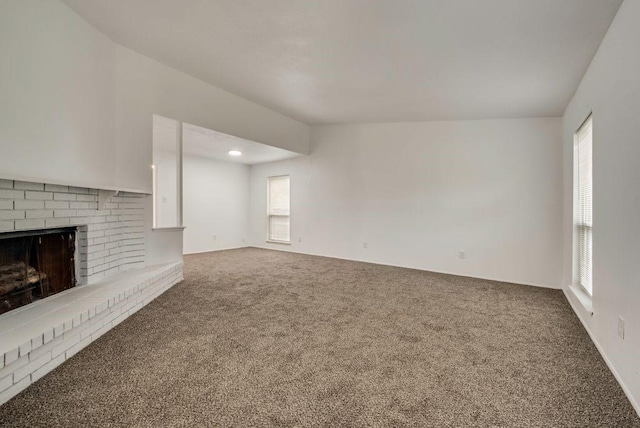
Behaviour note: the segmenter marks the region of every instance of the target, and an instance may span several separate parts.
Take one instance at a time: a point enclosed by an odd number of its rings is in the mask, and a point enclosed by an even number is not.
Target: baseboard
[[[359,262],[375,264],[383,266],[397,267],[416,270],[469,278],[499,282],[550,289],[561,290],[562,288],[558,286],[553,286],[545,284],[531,283],[506,279],[471,275],[446,271],[436,270],[407,265],[400,265],[374,262],[369,260],[332,256],[308,252],[296,251],[285,248],[275,248],[258,245],[249,245],[249,247],[278,251],[289,252],[295,253],[335,259]]]
[[[186,252],[182,254],[184,255],[192,255],[209,253],[221,251],[237,249],[246,248],[251,247],[248,245],[244,245],[242,246],[228,247],[222,248],[218,248],[211,250],[200,251],[194,252]]]
[[[629,400],[632,406],[640,418],[640,404],[631,393],[623,380],[605,353],[603,349],[586,322],[585,323],[584,317],[578,309],[568,293],[566,288],[564,286],[562,290],[573,311],[576,315],[587,332],[591,340],[602,357],[608,367],[621,387],[626,396]]]

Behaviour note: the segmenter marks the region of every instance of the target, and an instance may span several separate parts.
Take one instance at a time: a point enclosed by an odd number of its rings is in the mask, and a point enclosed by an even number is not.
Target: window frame
[[[594,124],[592,111],[590,112],[574,133],[574,183],[573,187],[574,201],[574,245],[576,269],[575,276],[575,282],[580,288],[589,298],[593,298],[593,134]],[[591,224],[586,223],[582,217],[583,210],[582,207],[582,192],[580,154],[580,147],[581,141],[580,137],[586,125],[590,127],[591,141],[589,164],[590,182],[589,186],[590,192],[590,198]],[[588,261],[583,261],[583,245],[587,245],[589,249],[584,251],[589,259]],[[583,272],[583,266],[590,266],[591,271],[590,275]],[[584,276],[588,278],[590,283],[586,285],[583,281]],[[588,242],[583,242],[584,239],[588,239]]]
[[[279,174],[281,175],[268,176],[267,179],[267,223],[267,231],[266,242],[278,244],[291,245],[291,178],[290,174]],[[277,214],[271,214],[271,180],[274,179],[282,178],[287,176],[289,187],[289,215]],[[281,240],[272,238],[271,227],[271,219],[274,217],[289,218],[289,240]]]

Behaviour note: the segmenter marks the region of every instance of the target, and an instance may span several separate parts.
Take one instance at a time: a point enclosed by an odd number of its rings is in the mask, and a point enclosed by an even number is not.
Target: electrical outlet
[[[245,238],[242,238],[242,243],[245,243]]]
[[[217,239],[217,235],[213,235],[213,240],[216,241]]]
[[[368,243],[366,242],[363,243],[363,248],[366,249],[368,248]]]
[[[466,257],[466,255],[464,251],[460,251],[459,254],[459,259],[465,259]]]
[[[302,241],[302,237],[298,237],[298,243],[301,243]]]
[[[624,320],[622,317],[618,317],[618,336],[622,339],[624,339],[625,334],[624,327]]]

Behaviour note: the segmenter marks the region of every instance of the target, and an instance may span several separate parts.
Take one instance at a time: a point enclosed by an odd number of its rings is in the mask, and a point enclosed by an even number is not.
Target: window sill
[[[266,243],[274,244],[287,245],[291,245],[291,242],[289,241],[282,241],[270,240],[266,240]]]
[[[569,289],[573,295],[580,303],[589,315],[593,315],[594,311],[593,310],[593,306],[592,297],[587,294],[580,286],[574,285],[569,285]]]
[[[152,228],[152,231],[157,232],[167,232],[178,231],[182,231],[186,228],[185,227],[179,226],[177,227],[162,227]]]

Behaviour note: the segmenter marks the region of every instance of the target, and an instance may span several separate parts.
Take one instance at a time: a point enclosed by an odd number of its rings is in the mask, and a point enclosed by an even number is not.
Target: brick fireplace
[[[0,304],[6,300],[5,310],[0,309],[0,405],[14,396],[154,299],[183,278],[182,261],[175,261],[146,267],[145,236],[145,210],[150,207],[148,195],[124,192],[107,192],[96,189],[0,179]]]

